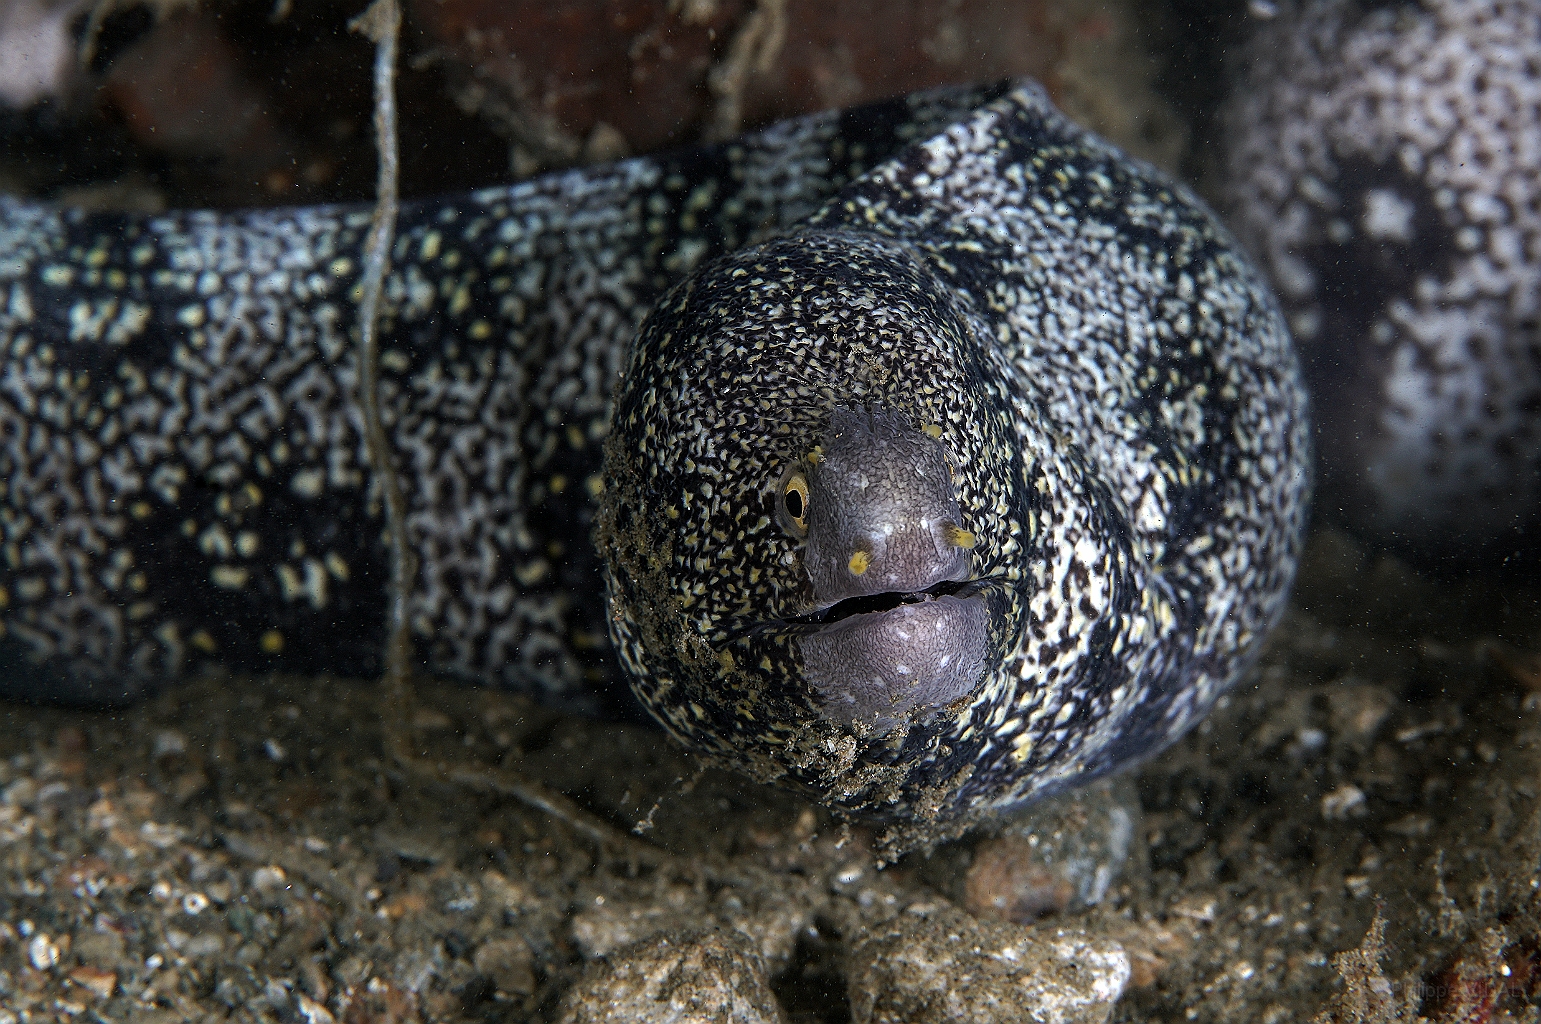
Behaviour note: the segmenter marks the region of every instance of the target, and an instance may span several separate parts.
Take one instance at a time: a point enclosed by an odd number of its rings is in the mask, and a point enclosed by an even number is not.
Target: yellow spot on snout
[[[934,439],[939,439],[942,434],[942,429],[940,425],[932,424],[923,424],[920,431]]]
[[[949,523],[944,526],[944,535],[948,543],[955,547],[966,549],[972,549],[977,544],[977,538],[975,534],[954,524]]]
[[[260,639],[260,648],[265,654],[276,655],[283,651],[285,644],[284,638],[278,630],[268,630]]]
[[[189,638],[191,644],[196,648],[205,653],[211,654],[215,653],[217,646],[215,640],[207,631],[200,629]]]
[[[848,563],[849,570],[855,575],[861,575],[865,573],[871,564],[872,559],[870,553],[863,550],[857,550],[851,557]]]

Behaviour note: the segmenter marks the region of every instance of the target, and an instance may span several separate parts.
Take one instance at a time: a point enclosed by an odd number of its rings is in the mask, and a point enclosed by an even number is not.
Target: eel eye
[[[800,469],[795,469],[785,477],[782,485],[781,506],[783,525],[799,537],[806,536],[808,527],[807,523],[808,509],[808,488],[806,476]]]

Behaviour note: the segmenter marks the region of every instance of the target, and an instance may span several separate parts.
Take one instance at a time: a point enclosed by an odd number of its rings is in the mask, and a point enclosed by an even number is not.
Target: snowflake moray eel
[[[783,123],[724,145],[546,176],[518,185],[404,207],[388,282],[381,396],[420,565],[411,597],[413,631],[425,669],[595,709],[615,700],[620,679],[673,735],[721,764],[804,790],[846,813],[899,822],[957,822],[1032,799],[1152,754],[1181,735],[1246,668],[1281,609],[1300,551],[1310,483],[1307,408],[1287,330],[1270,292],[1216,220],[1187,190],[1066,120],[1030,82],[948,90]],[[1,689],[14,697],[115,701],[210,662],[251,670],[378,672],[388,576],[379,502],[360,435],[354,300],[368,209],[325,208],[129,217],[0,200]]]

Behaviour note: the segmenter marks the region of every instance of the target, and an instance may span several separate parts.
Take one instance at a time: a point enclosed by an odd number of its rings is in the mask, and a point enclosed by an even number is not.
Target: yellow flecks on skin
[[[724,672],[731,672],[735,670],[736,664],[731,652],[725,651],[721,651],[718,656],[719,662]]]
[[[33,602],[41,598],[47,591],[46,585],[42,580],[34,578],[20,580],[16,585],[18,592],[24,601]]]
[[[191,329],[195,329],[202,326],[205,321],[205,309],[200,305],[191,305],[180,310],[177,315],[177,320],[183,325]]]
[[[197,521],[190,519],[186,519],[181,526],[181,532],[185,537],[192,538],[198,531]]]
[[[131,590],[138,592],[142,592],[147,589],[148,585],[146,575],[142,572],[134,572],[128,579],[128,584]]]
[[[228,559],[232,553],[232,547],[228,534],[221,524],[215,523],[201,533],[198,540],[200,550],[205,554],[213,558]]]
[[[583,433],[574,425],[569,425],[566,432],[566,437],[569,445],[575,449],[583,449],[585,446],[585,439]]]
[[[190,636],[189,641],[195,648],[208,654],[213,654],[217,649],[217,645],[214,639],[207,631],[200,629]]]
[[[680,512],[677,506],[671,505],[665,509],[665,513],[668,518],[672,520],[677,520],[680,516]]]
[[[71,285],[74,277],[74,272],[71,267],[64,265],[56,265],[45,268],[41,275],[42,281],[48,286],[63,288]]]
[[[920,431],[934,439],[939,439],[942,434],[942,426],[935,424],[923,424]]]
[[[109,258],[109,252],[104,248],[96,248],[86,255],[85,262],[88,266],[98,268],[105,266]]]
[[[348,258],[344,257],[339,257],[331,262],[329,269],[332,274],[337,277],[345,277],[352,273],[353,267],[352,261]]]
[[[290,489],[300,497],[313,499],[321,495],[324,485],[324,472],[319,469],[306,469],[297,473],[291,478]]]
[[[807,457],[807,461],[811,464],[818,464],[823,459],[822,450],[822,446],[815,446],[810,452]]]
[[[468,287],[460,286],[451,297],[448,310],[451,316],[461,316],[471,305],[471,296]]]
[[[210,571],[210,579],[215,585],[224,589],[237,590],[245,586],[250,576],[250,570],[244,567],[225,565],[217,565]]]
[[[246,531],[238,534],[235,543],[235,549],[241,556],[249,558],[256,554],[260,544],[258,536],[254,532]]]
[[[246,498],[252,506],[260,505],[263,497],[261,490],[254,483],[248,482],[244,485],[243,492]]]
[[[972,549],[977,544],[977,538],[975,534],[954,524],[948,523],[943,528],[944,535],[948,543],[955,547],[966,549]]]
[[[277,655],[283,651],[285,644],[284,636],[278,630],[268,630],[261,638],[259,642],[260,647],[263,652],[270,655]]]
[[[855,575],[862,575],[867,571],[871,564],[871,554],[863,550],[857,550],[850,558],[848,564],[849,570]]]
[[[9,607],[10,601],[8,590],[0,586],[0,610]]]
[[[304,589],[303,582],[299,573],[293,566],[285,563],[277,566],[276,571],[281,587],[282,596],[285,601],[292,601],[302,594]]]
[[[151,515],[152,511],[151,505],[145,501],[136,501],[130,508],[130,514],[137,519],[144,519]]]
[[[544,558],[538,558],[530,562],[522,564],[515,569],[516,578],[524,587],[532,587],[548,573],[550,566]]]
[[[1025,762],[1031,755],[1033,748],[1033,744],[1030,734],[1024,732],[1015,739],[1012,754],[1013,758],[1019,762]]]
[[[286,563],[279,564],[276,569],[284,600],[289,602],[303,597],[318,611],[327,605],[327,592],[326,575],[321,562],[307,557],[299,569]]]
[[[345,561],[335,552],[329,550],[324,557],[324,562],[328,571],[339,581],[347,581],[349,577],[349,570]]]
[[[438,232],[430,232],[424,237],[420,251],[420,258],[425,261],[430,261],[436,259],[441,249],[442,237]]]
[[[398,350],[391,349],[381,354],[380,362],[383,367],[394,372],[406,372],[410,367],[410,361],[406,354]]]
[[[566,489],[569,482],[565,475],[558,474],[551,477],[548,484],[550,491],[554,494],[562,494]]]
[[[603,477],[598,474],[593,474],[586,478],[585,482],[585,486],[590,496],[596,498],[605,492],[605,483]]]
[[[149,617],[155,612],[156,608],[155,604],[151,602],[137,602],[128,606],[127,613],[130,620],[138,621]]]
[[[471,338],[475,340],[484,340],[492,336],[493,330],[492,325],[486,320],[479,319],[472,322],[469,328],[468,332]]]
[[[150,306],[134,303],[127,303],[124,308],[118,326],[109,331],[109,340],[118,337],[125,341],[143,332],[151,319],[151,310]]]

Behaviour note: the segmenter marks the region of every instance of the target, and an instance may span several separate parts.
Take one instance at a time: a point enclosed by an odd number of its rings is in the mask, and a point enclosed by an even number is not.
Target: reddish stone
[[[249,167],[270,167],[282,157],[286,148],[281,133],[265,109],[265,96],[239,73],[236,55],[211,14],[198,12],[170,17],[116,58],[100,90],[104,102],[119,113],[137,142],[173,155],[197,157],[222,156]]]
[[[1048,914],[1063,912],[1071,902],[1073,891],[1069,881],[1043,864],[1029,841],[1021,836],[1006,836],[980,841],[965,880],[965,907],[977,916],[994,917],[1022,924],[1030,923]]]
[[[714,137],[797,114],[881,98],[943,83],[1031,75],[1051,82],[1067,31],[1050,23],[1046,0],[898,0],[878,6],[859,0],[414,0],[412,20],[462,72],[471,98],[504,123],[526,152],[542,165],[596,159]]]

